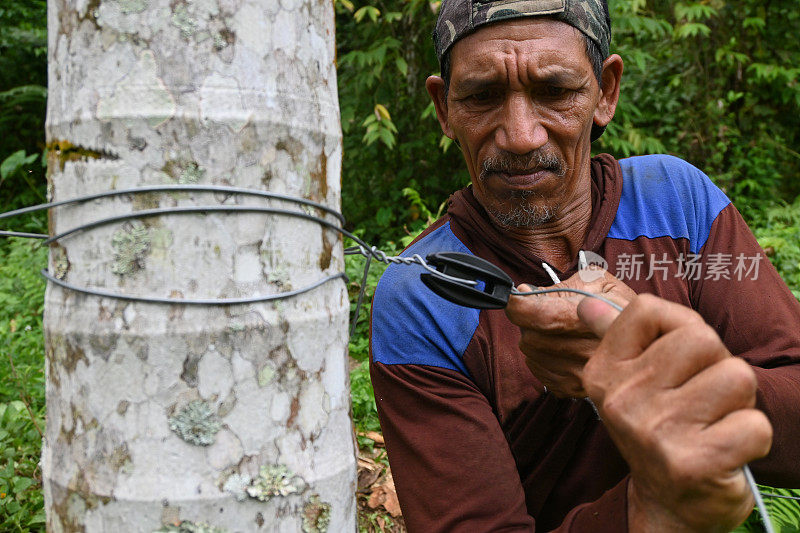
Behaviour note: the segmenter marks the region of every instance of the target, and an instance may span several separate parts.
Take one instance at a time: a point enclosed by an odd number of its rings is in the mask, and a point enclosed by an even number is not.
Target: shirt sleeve
[[[757,407],[765,412],[773,426],[774,434],[772,447],[768,457],[751,464],[757,481],[769,485],[800,488],[800,305],[770,262],[733,204],[728,204],[718,215],[712,224],[708,239],[700,251],[702,275],[690,285],[694,307],[717,332],[731,353],[748,361],[755,369],[758,381]]]
[[[452,370],[421,366],[387,365],[372,362],[371,373],[378,411],[401,507],[409,531],[433,532],[534,531],[534,520],[527,514],[524,495],[513,457],[496,419],[482,394],[462,375]]]

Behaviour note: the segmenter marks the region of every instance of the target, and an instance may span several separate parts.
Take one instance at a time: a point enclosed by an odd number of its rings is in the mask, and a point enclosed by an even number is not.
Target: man
[[[582,288],[627,305],[621,315],[599,300],[552,296],[512,297],[507,309],[481,311],[457,306],[433,294],[420,281],[418,268],[391,265],[377,286],[373,305],[371,373],[382,427],[404,517],[411,531],[725,531],[745,519],[753,503],[741,469],[749,461],[760,483],[800,487],[800,308],[727,198],[699,170],[671,156],[649,156],[617,161],[606,155],[590,158],[590,143],[614,117],[624,62],[609,51],[610,25],[606,3],[598,0],[444,0],[433,37],[443,72],[426,80],[443,132],[460,144],[473,184],[452,196],[448,212],[407,249],[405,254],[457,251],[481,256],[505,270],[517,284],[550,285],[554,276],[562,286]],[[609,265],[633,265],[633,259],[646,257],[650,264],[625,271],[624,281],[605,271],[578,269],[581,249],[602,256]],[[757,273],[733,267],[746,258],[761,267]],[[726,259],[735,272],[720,269]]]

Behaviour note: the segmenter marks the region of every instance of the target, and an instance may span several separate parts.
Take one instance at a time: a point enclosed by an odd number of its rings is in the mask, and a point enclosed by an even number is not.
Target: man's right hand
[[[519,346],[525,357],[525,363],[537,379],[558,397],[584,398],[586,394],[583,388],[581,375],[585,364],[593,355],[600,338],[577,317],[577,306],[582,297],[569,293],[554,293],[545,295],[529,296],[512,296],[505,311],[511,322],[520,327],[521,337]],[[623,306],[637,295],[623,282],[604,270],[591,267],[577,273],[560,283],[548,288],[567,288],[580,289],[603,296]],[[518,287],[520,291],[530,291],[530,287],[523,284]]]
[[[621,314],[598,300],[585,298],[578,307],[578,315],[602,340],[594,355],[584,367],[583,386],[596,406],[612,438],[631,468],[631,481],[628,488],[628,508],[629,530],[635,532],[728,531],[744,520],[753,508],[753,498],[742,471],[743,465],[768,453],[771,444],[772,428],[766,416],[755,408],[756,379],[753,371],[745,361],[730,354],[714,331],[692,309],[648,295],[641,295],[632,301]]]

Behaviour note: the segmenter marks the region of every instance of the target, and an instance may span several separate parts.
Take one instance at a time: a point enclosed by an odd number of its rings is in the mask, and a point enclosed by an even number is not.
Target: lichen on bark
[[[326,532],[330,523],[331,513],[331,505],[320,500],[319,495],[313,494],[303,508],[303,518],[302,531],[305,533],[322,533]]]
[[[283,497],[301,492],[305,485],[304,481],[290,471],[284,464],[262,466],[258,476],[247,490],[248,495],[261,501],[268,501],[273,498],[278,496]]]
[[[164,165],[163,170],[173,178],[176,183],[181,184],[194,184],[200,182],[206,174],[206,170],[199,166],[198,162],[193,161],[171,160]]]
[[[112,271],[118,275],[123,276],[144,268],[144,260],[150,248],[150,230],[146,227],[140,224],[125,224],[123,228],[114,233],[112,240],[112,246],[114,250],[114,261],[112,267]]]
[[[250,485],[252,481],[251,476],[234,473],[228,477],[222,487],[222,490],[234,496],[238,502],[245,501],[248,496],[247,489]]]
[[[207,446],[214,443],[216,435],[221,428],[221,422],[216,414],[212,410],[206,401],[196,400],[189,403],[169,419],[170,425],[170,429],[186,442],[200,446]]]

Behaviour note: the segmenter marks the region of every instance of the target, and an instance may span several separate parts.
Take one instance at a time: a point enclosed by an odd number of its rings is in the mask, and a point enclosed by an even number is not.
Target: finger
[[[551,382],[559,380],[573,379],[579,383],[583,365],[578,365],[573,362],[561,359],[553,361],[549,361],[545,364],[533,359],[527,358],[525,362],[528,367],[537,378],[541,377],[550,380]]]
[[[736,363],[714,330],[705,324],[695,324],[670,331],[654,341],[631,367],[632,371],[641,371],[652,377],[649,382],[655,382],[658,389],[677,389],[693,378],[722,361],[731,359]],[[721,367],[710,374],[715,375],[719,372],[727,373],[727,367]],[[710,387],[712,375],[708,375],[703,379]],[[749,366],[740,359],[745,366],[744,372],[748,372]],[[716,378],[724,382],[724,376]],[[704,394],[709,395],[707,390]]]
[[[572,336],[580,336],[587,337],[592,334],[585,325],[578,319],[576,310],[579,299],[573,295],[564,297],[556,296],[561,293],[552,293],[554,294],[521,296],[510,298],[506,311],[510,321],[519,327],[554,334],[568,334]],[[520,291],[527,286],[519,286]]]
[[[585,297],[579,303],[577,309],[577,314],[579,318],[597,337],[602,338],[611,325],[620,313],[606,303],[595,298]]]
[[[697,313],[689,308],[648,294],[643,294],[635,297],[619,316],[609,324],[608,311],[603,312],[587,298],[586,320],[596,328],[595,332],[604,336],[598,350],[613,360],[625,360],[637,357],[656,339],[670,331],[686,326],[706,326]]]
[[[563,372],[555,371],[551,368],[542,367],[533,363],[527,365],[531,372],[547,389],[558,397],[563,397],[582,398],[586,396],[586,392],[583,388],[580,378],[573,373],[564,371]]]
[[[573,335],[571,331],[559,335],[545,334],[531,329],[523,329],[519,347],[526,356],[533,359],[540,359],[544,361],[550,361],[554,358],[562,358],[572,362],[584,363],[592,356],[600,341],[590,332],[591,337],[587,338],[581,335]]]
[[[772,426],[764,413],[756,409],[741,409],[732,412],[705,429],[700,434],[702,439],[715,444],[715,458],[720,469],[731,469],[740,468],[746,464],[767,455],[771,447],[773,434]]]
[[[589,267],[580,270],[562,282],[562,286],[583,289],[592,292],[601,292],[606,285],[608,285],[612,277],[607,271],[597,266],[591,265]]]
[[[691,378],[677,390],[679,397],[687,400],[687,412],[692,418],[709,426],[725,417],[730,413],[737,410],[753,408],[755,403],[757,384],[755,374],[752,369],[744,360],[732,357],[728,357],[708,367]]]

